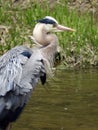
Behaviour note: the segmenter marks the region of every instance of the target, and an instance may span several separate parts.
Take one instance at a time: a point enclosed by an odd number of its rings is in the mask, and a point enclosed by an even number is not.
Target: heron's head
[[[44,45],[44,41],[47,35],[52,33],[55,32],[69,31],[73,31],[71,32],[76,31],[74,29],[67,27],[64,26],[59,24],[57,21],[57,20],[50,16],[46,16],[46,17],[42,19],[37,21],[38,22],[35,27],[33,31],[33,36],[35,39],[37,41],[42,44],[43,43]]]
[[[40,20],[38,20],[38,23],[43,24],[44,24],[46,30],[50,32],[54,32],[65,31],[76,31],[74,29],[67,27],[66,27],[62,25],[58,24],[57,20],[50,16],[46,16],[46,17]]]

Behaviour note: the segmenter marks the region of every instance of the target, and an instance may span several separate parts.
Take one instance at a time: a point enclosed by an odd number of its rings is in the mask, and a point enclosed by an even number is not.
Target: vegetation
[[[82,9],[76,7],[80,7],[80,5],[77,6],[78,1],[71,2],[66,0],[57,1],[49,0],[51,1],[39,0],[36,1],[32,0],[17,0],[13,1],[7,0],[6,1],[0,0],[0,54],[4,53],[13,47],[17,45],[25,44],[28,46],[32,46],[32,42],[29,38],[29,35],[32,35],[32,31],[35,24],[36,24],[36,20],[42,18],[47,15],[53,16],[55,18],[62,24],[72,28],[76,29],[76,32],[72,33],[66,32],[58,34],[57,34],[59,38],[61,48],[62,47],[63,48],[62,55],[63,62],[66,67],[83,67],[94,66],[98,66],[98,19],[96,16],[98,9],[94,7],[98,4],[96,3],[90,3],[91,7],[90,6],[89,10],[83,11],[86,9],[82,8],[85,7],[86,6],[82,5],[83,7],[81,7]]]

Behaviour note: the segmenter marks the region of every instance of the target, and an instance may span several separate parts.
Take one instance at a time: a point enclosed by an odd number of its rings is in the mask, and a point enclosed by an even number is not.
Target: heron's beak
[[[67,27],[66,27],[62,25],[58,24],[55,29],[54,31],[57,32],[66,31],[70,31],[75,32],[77,30]]]

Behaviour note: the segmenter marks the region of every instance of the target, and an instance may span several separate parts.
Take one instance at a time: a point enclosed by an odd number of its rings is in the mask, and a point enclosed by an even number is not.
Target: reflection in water
[[[56,79],[55,80],[47,81],[47,83],[44,87],[46,88],[43,88],[43,86],[39,85],[38,86],[33,93],[33,94],[30,101],[27,105],[19,119],[14,123],[13,128],[15,130],[98,130],[98,70],[72,71],[68,71],[64,70],[62,71],[58,71],[56,75]]]

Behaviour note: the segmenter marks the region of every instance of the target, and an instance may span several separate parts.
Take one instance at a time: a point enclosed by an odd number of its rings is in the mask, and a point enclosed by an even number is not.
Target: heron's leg
[[[6,129],[7,130],[11,130],[12,124],[10,122]]]

